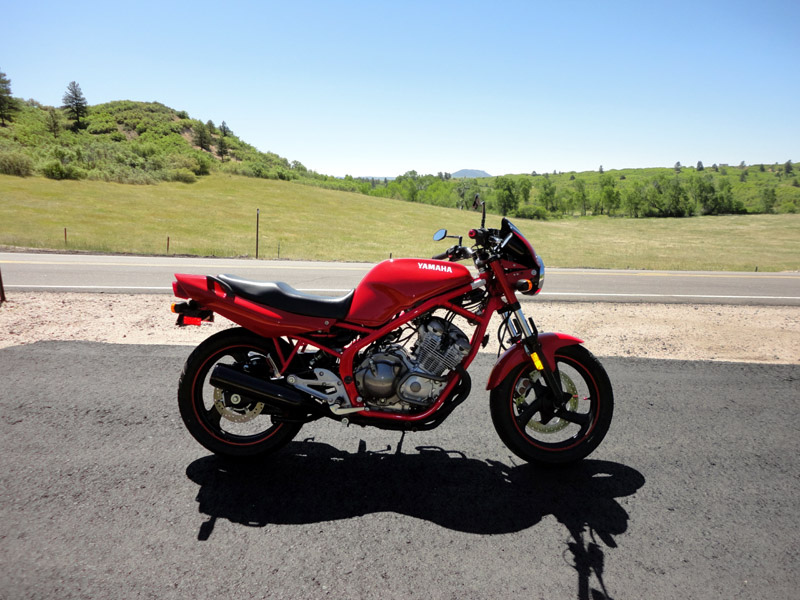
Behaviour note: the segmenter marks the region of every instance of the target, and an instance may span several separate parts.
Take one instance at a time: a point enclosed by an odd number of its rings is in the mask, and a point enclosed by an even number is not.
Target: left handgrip
[[[452,246],[442,253],[434,256],[433,255],[432,259],[437,260],[454,260],[453,258],[456,254],[459,246]]]

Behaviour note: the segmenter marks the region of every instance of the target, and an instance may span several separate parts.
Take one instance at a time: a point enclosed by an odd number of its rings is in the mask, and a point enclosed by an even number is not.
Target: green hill
[[[67,110],[16,99],[19,109],[5,126],[0,126],[0,174],[139,184],[168,182],[195,183],[198,178],[214,173],[287,181],[330,189],[451,208],[469,208],[478,192],[491,212],[530,219],[552,219],[575,216],[681,217],[697,215],[760,213],[796,213],[800,208],[800,165],[792,163],[729,166],[723,165],[663,168],[581,172],[460,178],[448,173],[422,175],[412,170],[391,180],[347,177],[341,179],[317,173],[272,152],[261,152],[241,139],[224,124],[205,123],[157,102],[116,101],[89,107],[88,112],[79,122],[68,118]]]
[[[18,175],[40,174],[52,179],[85,179],[140,184],[150,184],[166,181],[194,182],[196,178],[214,171],[278,179],[292,179],[308,173],[300,163],[290,164],[288,160],[273,153],[262,153],[243,141],[222,123],[217,127],[210,121],[204,123],[157,102],[116,101],[89,107],[88,115],[79,123],[69,119],[63,109],[43,106],[34,101],[18,102],[20,109],[7,127],[0,128],[0,172]]]

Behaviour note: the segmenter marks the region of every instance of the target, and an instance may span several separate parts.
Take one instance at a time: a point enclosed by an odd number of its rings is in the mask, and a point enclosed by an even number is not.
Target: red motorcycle
[[[609,429],[613,411],[613,391],[605,369],[577,338],[557,333],[539,333],[532,319],[526,318],[516,294],[537,295],[544,281],[544,264],[529,242],[511,222],[504,218],[500,229],[485,228],[485,211],[481,228],[470,230],[471,248],[458,243],[433,259],[391,258],[374,266],[354,290],[342,297],[322,297],[299,292],[283,282],[258,282],[230,275],[208,276],[176,274],[174,294],[190,301],[172,305],[181,326],[212,320],[215,312],[242,326],[215,334],[200,344],[187,359],[179,382],[178,401],[184,423],[196,440],[210,451],[228,457],[252,457],[271,453],[294,439],[303,424],[324,417],[351,424],[403,431],[431,430],[441,424],[470,394],[471,382],[467,370],[480,348],[488,343],[487,328],[495,312],[503,316],[497,335],[504,353],[496,361],[488,381],[492,421],[501,440],[519,457],[533,463],[564,464],[583,459],[599,445]],[[456,261],[473,260],[476,274]],[[433,240],[452,237],[440,229]]]

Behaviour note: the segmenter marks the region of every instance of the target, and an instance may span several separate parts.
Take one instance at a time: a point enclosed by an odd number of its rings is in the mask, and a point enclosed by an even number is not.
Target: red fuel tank
[[[383,261],[371,269],[356,289],[347,321],[367,326],[379,326],[384,324],[394,315],[411,307],[421,301],[471,282],[473,278],[469,271],[464,265],[440,260],[400,258]]]

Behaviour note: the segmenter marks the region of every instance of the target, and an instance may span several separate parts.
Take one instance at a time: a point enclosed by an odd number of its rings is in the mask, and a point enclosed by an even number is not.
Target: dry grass
[[[432,232],[441,227],[465,236],[469,228],[479,225],[479,216],[474,213],[333,191],[284,182],[212,174],[191,185],[167,182],[156,186],[131,186],[92,181],[52,181],[47,179],[0,176],[0,245],[65,250],[64,227],[68,235],[67,250],[164,254],[170,237],[170,253],[223,256],[254,256],[255,250],[256,210],[260,209],[259,258],[277,258],[280,243],[280,258],[320,260],[373,261],[392,256],[428,256],[442,251],[447,245],[431,241]],[[516,221],[549,265],[571,267],[702,270],[779,271],[800,269],[800,215],[757,215],[672,219],[630,219],[586,218],[544,222]],[[499,226],[499,217],[490,215],[487,225]]]

